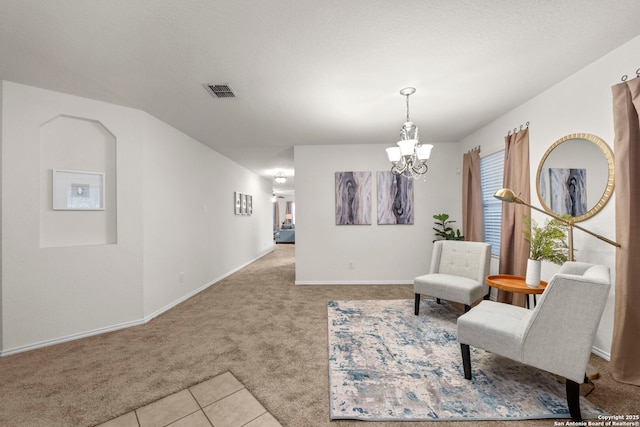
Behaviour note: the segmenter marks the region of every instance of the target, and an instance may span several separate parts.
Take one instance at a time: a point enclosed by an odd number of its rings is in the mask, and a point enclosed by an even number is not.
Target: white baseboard
[[[50,346],[97,335],[144,324],[144,320],[141,319],[97,329],[90,331],[44,341],[3,351],[0,353],[0,357],[2,357],[24,352]]]
[[[200,287],[165,306],[148,315],[143,318],[144,322],[142,323],[146,323],[181,303],[187,300],[227,277],[246,267],[274,250],[274,248],[272,247],[257,257],[222,275],[207,283]]]
[[[606,361],[610,361],[610,357],[611,357],[610,353],[604,351],[596,347],[593,347],[592,349],[592,353],[606,360]]]
[[[398,280],[394,281],[390,280],[380,281],[323,281],[300,281],[296,280],[294,285],[402,285],[413,284],[413,280]]]
[[[67,342],[131,327],[145,324],[158,316],[199,293],[225,278],[263,257],[275,249],[272,247],[255,258],[228,272],[211,281],[154,312],[139,319],[80,333],[67,336],[39,342],[6,350],[0,351],[0,357],[2,357],[24,352]]]
[[[143,322],[141,323],[146,323],[152,320],[156,317],[164,313],[174,307],[185,301],[206,289],[218,282],[221,278],[214,280],[187,294],[150,314],[143,317]],[[230,273],[223,276],[222,278],[227,277]]]

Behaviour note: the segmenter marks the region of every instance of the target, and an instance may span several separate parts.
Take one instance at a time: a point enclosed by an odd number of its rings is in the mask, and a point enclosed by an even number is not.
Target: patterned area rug
[[[328,326],[330,391],[330,414],[332,419],[354,419],[371,421],[502,420],[555,418],[569,418],[564,383],[551,374],[478,349],[471,349],[473,381],[464,380],[460,350],[456,335],[456,320],[460,312],[446,303],[439,305],[430,300],[422,299],[420,316],[413,315],[413,300],[341,301],[329,301],[328,306]],[[595,418],[605,412],[581,397],[581,410],[584,419]]]

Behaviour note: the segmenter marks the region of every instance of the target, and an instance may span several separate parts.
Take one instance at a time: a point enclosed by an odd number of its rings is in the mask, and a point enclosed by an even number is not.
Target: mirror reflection
[[[605,142],[595,135],[581,133],[564,136],[555,142],[547,151],[541,159],[536,178],[538,196],[542,206],[545,211],[559,215],[567,214],[573,217],[575,222],[583,221],[596,214],[607,202],[614,188],[614,171],[613,154],[610,148]]]

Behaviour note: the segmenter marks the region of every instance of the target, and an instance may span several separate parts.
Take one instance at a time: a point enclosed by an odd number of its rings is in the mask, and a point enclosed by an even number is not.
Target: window
[[[492,247],[491,251],[493,255],[499,256],[500,252],[501,219],[502,207],[502,202],[494,197],[495,192],[503,187],[504,157],[504,149],[497,152],[481,158],[480,162],[483,205],[485,232],[485,242],[491,243]]]
[[[286,203],[285,212],[285,222],[288,224],[295,224],[295,202],[291,201],[287,201]]]

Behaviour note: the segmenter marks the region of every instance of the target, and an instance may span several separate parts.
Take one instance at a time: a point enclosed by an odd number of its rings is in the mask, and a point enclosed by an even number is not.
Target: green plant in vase
[[[432,242],[439,240],[466,240],[459,229],[454,230],[450,225],[456,222],[449,219],[449,215],[445,213],[442,214],[434,215],[433,214],[433,218],[437,220],[435,223],[437,227],[432,228],[434,229],[437,239]]]
[[[527,269],[526,284],[531,287],[538,287],[540,283],[540,275],[541,261],[548,261],[557,264],[562,264],[568,260],[568,246],[566,240],[567,227],[565,223],[557,219],[547,220],[543,226],[539,226],[536,221],[528,216],[523,216],[525,241],[529,244],[529,261],[527,265]]]

